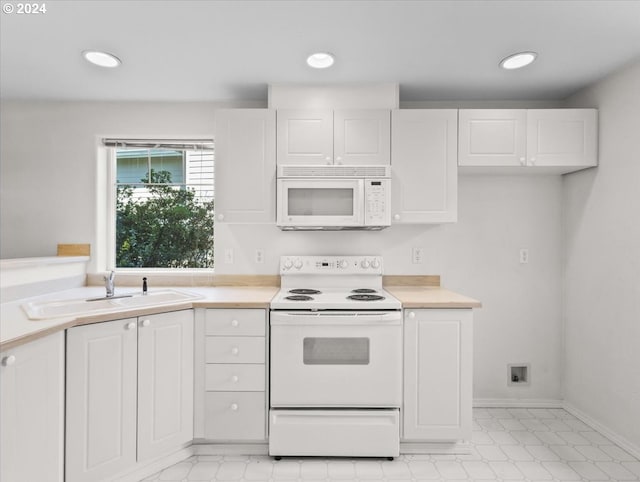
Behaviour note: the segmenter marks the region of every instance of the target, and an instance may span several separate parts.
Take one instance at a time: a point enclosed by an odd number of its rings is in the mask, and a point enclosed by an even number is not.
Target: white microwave
[[[357,229],[380,230],[390,225],[390,166],[349,165],[280,165],[277,174],[277,226],[284,230],[330,230]]]

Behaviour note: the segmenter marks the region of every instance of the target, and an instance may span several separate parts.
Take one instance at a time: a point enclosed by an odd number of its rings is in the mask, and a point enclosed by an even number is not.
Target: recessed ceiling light
[[[329,53],[325,52],[320,52],[310,55],[307,59],[307,63],[310,67],[318,69],[322,69],[327,68],[333,65],[335,60],[333,55]]]
[[[504,69],[510,70],[515,69],[521,68],[530,64],[536,59],[538,53],[532,52],[521,52],[519,53],[513,54],[507,57],[500,62],[500,66]]]
[[[87,50],[82,52],[83,57],[89,62],[96,65],[103,67],[111,68],[118,67],[122,62],[115,56],[109,53],[104,52],[100,51],[91,50]]]

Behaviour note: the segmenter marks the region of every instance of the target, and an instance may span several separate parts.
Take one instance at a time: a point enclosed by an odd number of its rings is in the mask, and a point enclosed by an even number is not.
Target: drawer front
[[[205,357],[206,363],[234,363],[265,364],[265,337],[214,337],[208,336],[205,341]]]
[[[210,440],[233,441],[262,441],[266,439],[266,422],[265,418],[266,408],[265,392],[207,392],[205,396],[205,438]]]
[[[239,336],[264,336],[266,324],[266,311],[261,309],[207,309],[205,315],[206,331],[206,335]]]
[[[266,378],[265,365],[261,364],[257,365],[251,364],[207,364],[205,368],[205,391],[264,391]]]

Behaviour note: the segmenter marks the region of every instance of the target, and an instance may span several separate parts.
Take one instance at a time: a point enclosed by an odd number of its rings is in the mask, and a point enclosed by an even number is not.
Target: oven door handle
[[[367,325],[372,326],[389,326],[402,324],[402,317],[401,312],[380,312],[368,313],[364,312],[352,313],[341,313],[321,312],[307,313],[275,312],[271,311],[270,324],[273,326],[277,325],[322,326],[346,326],[350,325],[363,326]]]

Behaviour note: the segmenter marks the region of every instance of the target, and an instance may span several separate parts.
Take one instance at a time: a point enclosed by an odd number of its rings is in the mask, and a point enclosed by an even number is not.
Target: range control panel
[[[382,257],[378,256],[282,256],[280,260],[280,274],[362,274],[381,275],[383,272],[383,266]]]

